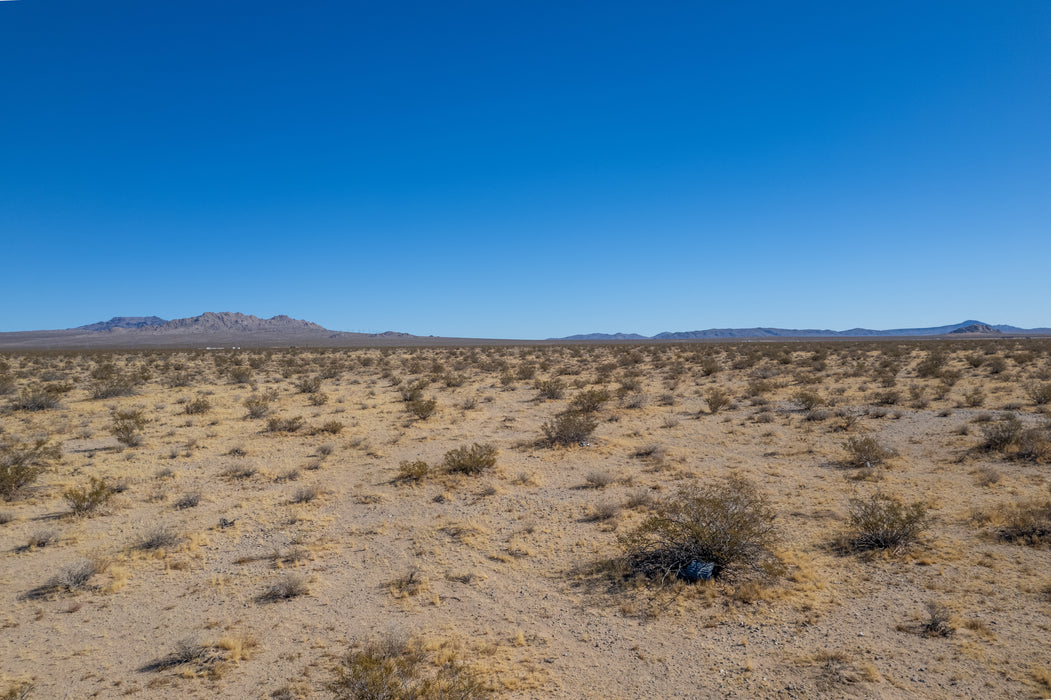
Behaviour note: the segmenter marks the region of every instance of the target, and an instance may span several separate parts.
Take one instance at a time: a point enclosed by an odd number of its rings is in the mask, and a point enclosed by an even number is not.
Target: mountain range
[[[729,339],[786,338],[862,338],[885,337],[915,337],[949,335],[969,335],[992,336],[1008,334],[1013,335],[1051,335],[1051,328],[1025,329],[1008,325],[993,325],[974,320],[968,320],[959,323],[937,327],[878,330],[857,328],[841,331],[822,329],[791,329],[760,327],[748,328],[722,328],[692,331],[664,332],[649,337],[633,333],[594,333],[555,338],[550,340],[581,341]]]
[[[169,320],[158,317],[115,317],[109,320],[68,329],[0,333],[0,349],[32,349],[218,347],[256,347],[394,345],[412,341],[416,336],[391,331],[373,334],[331,331],[315,323],[282,315],[266,318],[232,312],[207,312],[198,316]]]
[[[119,317],[68,329],[0,333],[0,349],[4,350],[239,347],[311,347],[488,344],[507,342],[545,342],[418,336],[402,332],[360,333],[329,330],[316,323],[281,315],[265,318],[233,312],[207,312],[198,316],[168,320],[156,316],[140,317]],[[1008,325],[992,325],[979,321],[970,320],[946,326],[882,330],[858,328],[842,331],[807,329],[753,328],[728,328],[662,333],[649,337],[634,333],[593,333],[551,339],[547,342],[681,341],[730,339],[855,338],[958,336],[967,337],[996,337],[1006,335],[1051,335],[1051,328],[1025,329]]]

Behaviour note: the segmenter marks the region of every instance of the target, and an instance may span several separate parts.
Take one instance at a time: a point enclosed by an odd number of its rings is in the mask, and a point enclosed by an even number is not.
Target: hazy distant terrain
[[[991,325],[972,319],[955,324],[935,327],[880,330],[857,328],[841,331],[822,329],[791,329],[758,327],[752,328],[728,328],[673,332],[663,332],[650,337],[632,333],[617,333],[613,334],[595,333],[568,336],[557,340],[678,340],[714,339],[792,338],[911,337],[946,335],[952,333],[971,333],[987,335],[1014,334],[1044,335],[1051,334],[1051,328],[1025,329],[1008,325]]]
[[[279,315],[267,319],[235,312],[207,312],[198,316],[171,320],[155,317],[119,317],[70,329],[29,331],[0,333],[0,349],[109,349],[219,347],[368,347],[372,346],[489,344],[504,342],[512,339],[459,338],[419,336],[404,332],[362,333],[329,330],[315,323]],[[1006,325],[991,325],[969,319],[960,323],[940,327],[885,330],[853,329],[845,331],[762,328],[712,329],[696,331],[659,333],[651,338],[635,333],[589,333],[542,341],[521,340],[515,342],[581,342],[662,341],[817,338],[870,338],[919,337],[968,334],[977,337],[993,337],[999,335],[1051,335],[1050,328],[1024,329]]]

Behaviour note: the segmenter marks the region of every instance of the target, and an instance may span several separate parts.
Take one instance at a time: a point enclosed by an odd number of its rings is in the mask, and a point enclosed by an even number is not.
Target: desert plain
[[[1012,698],[1051,696],[1051,428],[1051,340],[974,339],[213,350],[22,352],[0,354],[0,698],[100,698],[561,697],[577,698],[854,697]],[[720,567],[711,580],[691,581],[676,570],[659,575],[638,565],[638,533],[699,492],[727,500],[734,485],[753,495],[764,525],[748,556]],[[895,538],[871,532],[873,514],[882,525],[907,525]]]

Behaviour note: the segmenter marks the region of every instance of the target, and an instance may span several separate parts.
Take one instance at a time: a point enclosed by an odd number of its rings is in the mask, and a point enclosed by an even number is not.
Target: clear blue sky
[[[1024,326],[1051,325],[1051,1],[850,2],[316,2],[15,0],[0,3],[0,203],[0,331],[68,327],[122,315],[180,317],[221,310],[305,318],[334,329],[462,336],[538,338],[593,331],[645,333],[732,326],[875,328],[940,325],[970,318]]]

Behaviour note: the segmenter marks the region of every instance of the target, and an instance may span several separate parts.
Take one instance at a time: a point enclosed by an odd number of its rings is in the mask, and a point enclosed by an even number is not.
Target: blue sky
[[[0,4],[0,239],[5,263],[0,281],[0,331],[69,327],[121,315],[187,316],[222,310],[306,318],[333,329],[459,336],[540,338],[595,331],[657,332],[715,327],[919,327],[973,319],[1026,326],[1051,325],[1051,5],[1046,2],[581,2],[183,2],[19,0]]]

